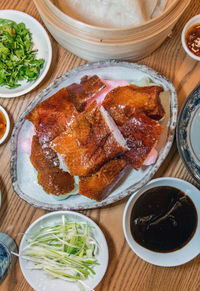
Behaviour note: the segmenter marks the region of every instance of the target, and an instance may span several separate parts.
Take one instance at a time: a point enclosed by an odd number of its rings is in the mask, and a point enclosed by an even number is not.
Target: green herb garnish
[[[11,20],[5,19],[0,19],[0,86],[6,86],[9,88],[16,88],[22,85],[18,81],[26,80],[29,82],[37,79],[39,75],[41,69],[44,63],[44,59],[36,59],[37,50],[32,50],[32,36],[29,30],[26,28],[24,23],[17,23]]]

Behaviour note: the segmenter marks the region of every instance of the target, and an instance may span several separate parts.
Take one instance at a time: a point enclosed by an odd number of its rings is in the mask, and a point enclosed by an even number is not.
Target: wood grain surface
[[[188,263],[179,267],[165,268],[154,266],[143,261],[132,252],[127,243],[123,234],[122,223],[122,218],[123,212],[127,199],[109,206],[99,209],[84,211],[82,212],[93,219],[101,228],[105,235],[108,243],[109,251],[109,265],[106,274],[101,282],[95,289],[97,291],[158,291],[192,291],[200,290],[200,255]],[[181,45],[181,32],[186,22],[193,16],[200,13],[200,4],[199,0],[192,0],[189,7],[182,16],[174,28],[172,33],[161,46],[149,56],[139,61],[138,63],[147,65],[164,75],[174,83],[178,94],[179,110],[190,92],[200,83],[200,63],[187,56]],[[0,231],[8,234],[14,238],[18,246],[21,239],[21,235],[32,222],[48,211],[35,208],[19,198],[13,190],[10,177],[10,139],[0,147],[0,186],[2,193],[2,204],[0,212]],[[51,83],[55,79],[73,68],[77,67],[87,62],[64,50],[50,35],[53,49],[53,58],[51,67],[47,75],[41,84],[31,92],[23,96],[17,98],[9,99],[0,98],[0,103],[8,112],[11,119],[11,126],[13,126],[19,116],[40,91]],[[178,177],[188,181],[197,186],[198,186],[186,169],[179,156],[175,141],[167,158],[155,176],[156,177],[168,176],[173,177]],[[0,290],[5,291],[29,291],[33,290],[23,277],[18,260],[1,286],[0,284]],[[0,0],[0,9],[14,9],[23,11],[33,16],[43,24],[43,23],[35,7],[33,1],[23,0]]]

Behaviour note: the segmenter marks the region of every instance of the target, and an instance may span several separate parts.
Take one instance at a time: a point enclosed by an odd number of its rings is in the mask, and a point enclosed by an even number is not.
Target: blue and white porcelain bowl
[[[13,239],[8,235],[4,233],[0,232],[0,285],[5,278],[9,270],[13,264],[15,260],[14,256],[10,253],[13,251],[16,251],[16,245]]]

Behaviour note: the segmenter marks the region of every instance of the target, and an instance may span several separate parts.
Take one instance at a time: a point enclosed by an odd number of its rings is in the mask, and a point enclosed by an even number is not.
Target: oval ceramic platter
[[[173,141],[177,117],[177,98],[175,89],[172,83],[162,76],[148,67],[132,63],[112,61],[92,63],[74,69],[57,79],[39,94],[20,117],[16,123],[12,134],[11,143],[11,177],[13,186],[16,193],[24,200],[36,207],[50,210],[85,209],[100,207],[116,202],[129,195],[147,183],[159,168],[166,157],[171,147]],[[71,196],[67,199],[63,200],[56,200],[53,196],[45,193],[37,181],[37,173],[30,161],[29,154],[25,153],[22,148],[22,142],[25,138],[29,139],[32,125],[28,120],[24,120],[25,115],[29,112],[39,103],[43,100],[55,94],[58,90],[75,82],[79,83],[81,78],[85,75],[91,76],[97,74],[101,79],[120,80],[127,80],[136,84],[145,85],[148,79],[152,83],[160,84],[164,89],[160,96],[164,108],[166,113],[164,118],[160,122],[164,129],[157,144],[157,149],[159,153],[157,160],[153,165],[145,167],[141,167],[138,171],[131,169],[128,174],[124,176],[108,197],[100,203],[78,194]]]
[[[200,125],[200,86],[198,86],[189,96],[183,106],[179,116],[178,124],[176,133],[177,137],[177,142],[179,153],[186,167],[196,180],[196,181],[200,183]]]

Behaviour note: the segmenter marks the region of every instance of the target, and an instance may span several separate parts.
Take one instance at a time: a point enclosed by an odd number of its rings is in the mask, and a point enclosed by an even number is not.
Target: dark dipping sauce
[[[189,28],[186,33],[185,39],[187,46],[192,53],[197,56],[200,57],[200,23],[198,23]]]
[[[163,253],[170,252],[180,249],[190,241],[196,230],[197,222],[197,211],[191,199],[183,192],[176,188],[168,186],[162,186],[153,188],[143,193],[138,199],[134,205],[132,210],[130,223],[132,236],[137,243],[150,250]]]

